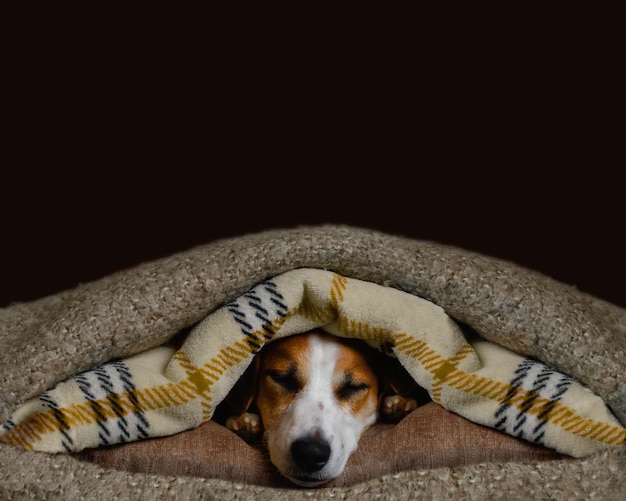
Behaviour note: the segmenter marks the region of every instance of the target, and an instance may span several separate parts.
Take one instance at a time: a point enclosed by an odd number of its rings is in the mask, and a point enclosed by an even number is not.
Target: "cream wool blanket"
[[[189,333],[181,348],[157,347],[127,359],[113,361],[91,371],[81,373],[26,403],[0,428],[0,440],[24,449],[51,452],[71,452],[151,437],[171,435],[198,426],[212,417],[215,408],[224,398],[264,344],[274,339],[319,328],[335,335],[361,339],[398,360],[420,385],[427,389],[433,400],[447,409],[476,422],[575,457],[584,457],[608,447],[624,446],[626,432],[599,397],[567,375],[557,372],[538,360],[521,356],[494,343],[477,338],[467,339],[462,330],[439,306],[403,291],[317,269],[296,269],[263,281],[235,300],[210,314]]]

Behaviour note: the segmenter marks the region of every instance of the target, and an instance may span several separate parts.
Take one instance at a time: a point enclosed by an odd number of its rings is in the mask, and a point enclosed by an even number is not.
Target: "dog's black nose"
[[[329,459],[331,450],[327,441],[317,437],[311,437],[296,440],[291,447],[291,454],[297,466],[302,470],[308,472],[316,472],[323,468]]]

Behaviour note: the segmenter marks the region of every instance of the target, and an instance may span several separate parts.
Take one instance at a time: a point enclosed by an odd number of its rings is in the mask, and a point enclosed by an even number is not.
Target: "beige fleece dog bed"
[[[58,382],[116,358],[126,358],[160,345],[261,282],[298,268],[330,270],[345,277],[400,290],[441,307],[450,317],[471,327],[484,339],[523,357],[533,357],[581,383],[599,397],[622,425],[626,414],[624,378],[625,311],[513,264],[454,248],[353,228],[328,226],[266,232],[214,243],[150,263],[42,300],[4,309],[0,315],[3,345],[1,420],[10,418],[27,400],[55,387]],[[378,492],[424,494],[428,497],[453,494],[459,499],[495,492],[559,499],[599,493],[606,499],[623,491],[624,446],[599,450],[578,459],[557,459],[549,454],[532,456],[485,455],[476,461],[385,462],[402,473],[387,476],[363,467],[375,477],[353,475],[337,485],[314,490],[317,497],[376,496]],[[222,499],[226,494],[236,497],[275,498],[296,496],[299,489],[274,486],[268,479],[239,484],[234,475],[208,479],[213,473],[161,469],[158,476],[150,476],[151,468],[100,468],[69,455],[19,451],[15,446],[2,445],[1,452],[4,492],[64,495],[120,492],[139,499],[195,493]],[[197,433],[210,431],[205,425],[193,431]],[[440,411],[426,406],[420,412]],[[371,432],[372,440],[383,431]]]

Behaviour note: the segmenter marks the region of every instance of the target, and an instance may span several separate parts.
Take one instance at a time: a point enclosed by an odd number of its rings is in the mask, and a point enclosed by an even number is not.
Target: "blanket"
[[[326,270],[347,280],[376,284],[420,298],[442,309],[454,322],[470,326],[491,347],[503,348],[524,360],[543,363],[549,370],[567,377],[599,398],[622,427],[626,421],[626,310],[512,263],[448,246],[363,229],[330,225],[267,231],[211,243],[130,269],[30,303],[16,304],[0,310],[0,422],[6,423],[31,401],[77,375],[97,370],[112,361],[126,361],[149,354],[185,329],[197,329],[201,323],[257,285],[297,269]],[[585,451],[583,459],[542,463],[495,463],[411,471],[376,478],[355,487],[316,489],[315,498],[372,499],[380,496],[470,499],[497,497],[498,492],[510,499],[624,498],[625,447],[604,445],[595,452]],[[79,498],[90,497],[140,499],[199,497],[206,499],[293,499],[301,497],[301,491],[239,484],[222,479],[159,476],[111,470],[77,461],[68,454],[53,454],[23,450],[10,444],[0,444],[0,495],[9,498]],[[516,391],[527,391],[531,378],[525,379]],[[474,353],[480,361],[480,348],[472,344]]]
[[[569,376],[555,371],[540,361],[522,356],[488,341],[466,338],[457,324],[437,305],[394,288],[348,278],[333,272],[316,269],[297,269],[263,281],[235,300],[211,313],[192,330],[179,350],[165,346],[152,349],[128,359],[112,361],[91,371],[80,373],[20,407],[0,429],[0,440],[23,449],[51,452],[73,452],[146,438],[172,435],[196,427],[212,418],[217,405],[224,399],[260,349],[271,340],[320,328],[334,335],[362,339],[375,348],[397,359],[420,386],[427,389],[433,401],[471,420],[575,457],[584,457],[609,446],[624,446],[626,432],[601,399]]]

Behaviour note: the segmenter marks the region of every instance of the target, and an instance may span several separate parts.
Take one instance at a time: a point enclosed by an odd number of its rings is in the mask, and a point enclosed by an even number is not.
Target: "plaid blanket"
[[[237,299],[212,312],[189,333],[179,349],[167,346],[157,347],[123,360],[114,360],[93,370],[78,374],[23,404],[0,428],[0,440],[22,449],[53,452],[75,452],[83,449],[172,434],[196,427],[211,418],[216,407],[225,397],[261,348],[273,339],[320,328],[334,335],[361,339],[399,361],[419,385],[427,389],[433,400],[445,408],[470,420],[575,457],[584,457],[601,449],[625,445],[626,432],[601,399],[577,381],[537,360],[521,356],[494,343],[466,334],[439,306],[406,292],[319,269],[295,269],[259,283]]]

